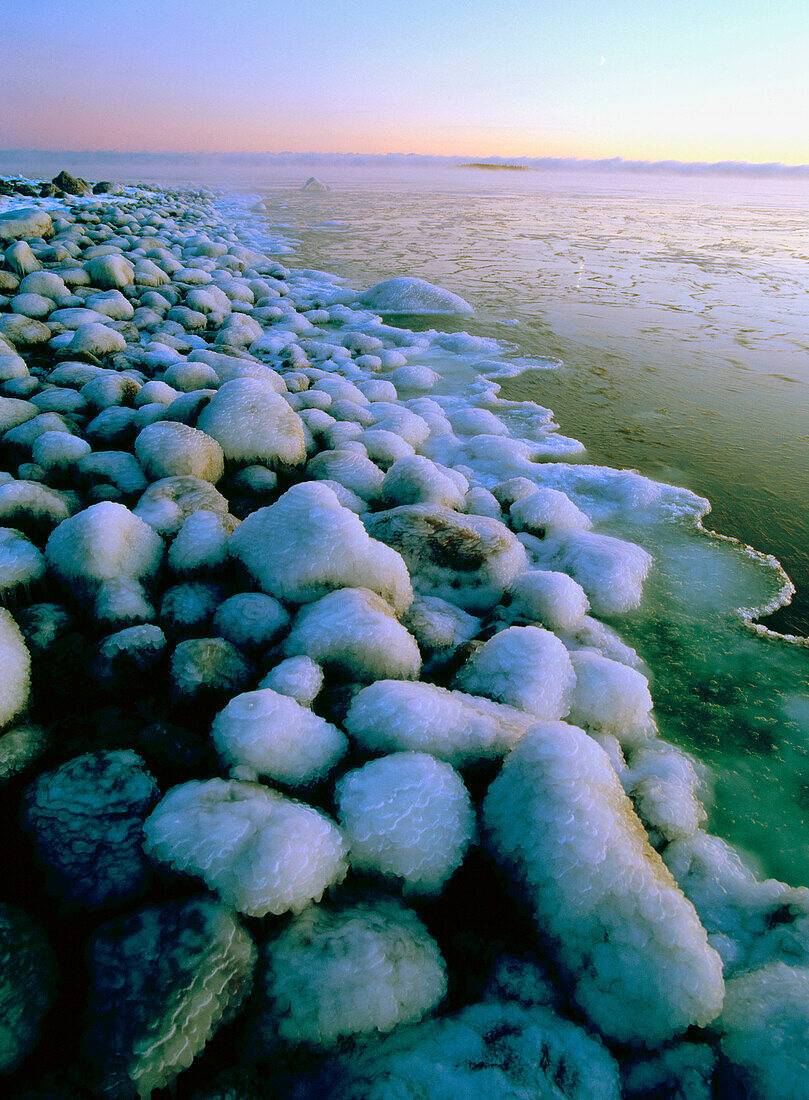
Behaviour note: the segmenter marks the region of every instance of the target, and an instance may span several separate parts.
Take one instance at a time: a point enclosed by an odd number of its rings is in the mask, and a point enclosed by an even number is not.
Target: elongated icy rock
[[[571,983],[574,999],[594,1027],[608,1039],[653,1047],[694,1025],[706,1025],[721,1012],[724,994],[721,959],[708,943],[707,935],[694,910],[651,845],[604,751],[581,730],[563,723],[542,723],[529,732],[513,750],[484,800],[483,819],[492,851],[525,893],[539,930]]]

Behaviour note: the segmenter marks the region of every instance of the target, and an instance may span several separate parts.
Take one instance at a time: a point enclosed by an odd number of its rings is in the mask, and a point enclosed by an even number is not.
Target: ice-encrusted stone
[[[0,213],[0,243],[21,239],[46,238],[51,236],[53,232],[53,223],[50,215],[42,209],[28,207]]]
[[[236,696],[215,717],[211,732],[213,742],[224,764],[231,769],[237,769],[240,778],[265,776],[290,786],[300,786],[313,783],[327,775],[347,750],[348,742],[343,732],[285,694],[265,688]]]
[[[576,677],[569,713],[571,723],[593,730],[607,732],[616,736],[624,747],[643,743],[649,736],[652,701],[647,678],[637,670],[593,652],[582,650],[570,654]]]
[[[359,301],[363,306],[381,313],[474,313],[472,306],[457,294],[415,277],[401,277],[382,281],[360,295]]]
[[[446,990],[446,969],[439,948],[415,913],[392,899],[376,899],[373,904],[346,905],[340,908],[311,907],[266,944],[263,953],[264,969],[256,992],[260,1008],[259,1027],[272,1038],[276,1033],[285,1043],[332,1047],[348,1036],[371,1036],[420,1019],[440,1002]]]
[[[350,862],[353,867],[399,880],[407,893],[437,894],[462,861],[474,833],[475,817],[469,795],[458,773],[448,764],[425,753],[406,752],[385,756],[345,775],[336,786],[335,794],[338,816],[350,846]]]
[[[154,480],[174,476],[189,475],[214,484],[220,480],[224,471],[224,457],[221,446],[207,434],[185,424],[168,421],[152,423],[140,432],[134,443],[135,454],[149,477]]]
[[[53,950],[44,932],[31,914],[14,906],[0,902],[0,1075],[12,1072],[37,1045],[42,1021],[54,999],[57,979],[57,966]]]
[[[525,550],[514,534],[500,521],[486,517],[463,515],[443,506],[416,504],[365,515],[363,521],[370,535],[396,549],[402,556],[410,572],[415,590],[421,594],[439,596],[471,612],[488,611],[499,602],[505,589],[528,566]]]
[[[362,689],[353,699],[343,726],[364,750],[371,752],[390,752],[407,751],[426,752],[457,767],[462,767],[478,760],[498,758],[508,752],[536,721],[535,717],[505,705],[430,684],[391,680],[383,680]]]
[[[93,752],[72,759],[55,770],[39,776],[25,794],[23,820],[25,828],[31,834],[38,863],[42,867],[49,892],[73,907],[95,909],[140,896],[150,883],[150,868],[142,853],[142,824],[158,797],[157,784],[138,755],[130,750]]]
[[[495,635],[474,652],[457,674],[455,685],[462,690],[475,695],[482,695],[526,711],[543,720],[559,719],[569,714],[574,691],[575,675],[567,649],[551,632],[535,627],[510,627]]]
[[[219,442],[227,459],[244,463],[265,462],[269,464],[296,465],[305,461],[306,455],[304,429],[301,420],[272,386],[258,379],[240,378],[223,384],[199,416],[196,427]]]
[[[712,947],[691,903],[686,900],[649,841],[604,751],[581,730],[563,723],[543,723],[526,734],[510,754],[484,800],[483,820],[494,855],[521,887],[553,955],[572,986],[572,997],[596,1029],[615,1041],[654,1046],[686,1030],[691,1024],[706,1025],[720,1013],[724,995],[721,960]]]
[[[31,658],[21,632],[10,612],[0,607],[0,665],[2,672],[0,679],[0,728],[7,725],[24,710],[27,705],[30,687]]]
[[[582,624],[589,608],[589,602],[581,585],[566,574],[552,571],[528,570],[515,579],[508,590],[510,601],[502,613],[505,618],[513,620],[534,620],[551,630],[573,630]]]
[[[244,564],[263,591],[287,602],[299,603],[314,600],[335,588],[360,585],[376,592],[391,604],[398,613],[403,612],[412,600],[412,590],[406,566],[397,552],[369,537],[359,518],[351,511],[341,505],[333,491],[323,484],[303,483],[291,488],[272,505],[253,512],[240,526],[230,540],[229,552]]]
[[[208,897],[171,902],[145,909],[103,925],[92,938],[89,948],[91,979],[90,1003],[82,1046],[94,1091],[102,1095],[149,1097],[153,1091],[168,1086],[178,1074],[189,1066],[221,1024],[233,1018],[251,991],[256,951],[251,939],[226,908]]]
[[[264,786],[231,780],[190,781],[171,789],[144,824],[145,849],[152,858],[201,879],[233,909],[254,917],[300,911],[345,876],[347,846],[340,830],[324,815],[312,807],[287,798]]]

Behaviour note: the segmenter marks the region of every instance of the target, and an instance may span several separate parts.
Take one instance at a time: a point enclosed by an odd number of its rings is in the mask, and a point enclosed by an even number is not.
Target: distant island
[[[458,165],[458,167],[469,168],[495,170],[500,170],[517,171],[528,170],[527,166],[514,164],[503,164],[479,162],[471,162]]]

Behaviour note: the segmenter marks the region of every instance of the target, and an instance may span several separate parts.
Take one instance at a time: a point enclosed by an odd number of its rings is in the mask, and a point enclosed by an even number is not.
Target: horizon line
[[[388,153],[261,151],[237,150],[193,150],[45,149],[0,148],[0,157],[48,156],[75,157],[167,159],[207,159],[242,161],[276,160],[316,163],[334,161],[373,163],[421,163],[427,165],[465,165],[470,163],[535,168],[634,171],[668,171],[698,174],[713,172],[724,174],[809,175],[809,163],[791,164],[776,161],[760,162],[738,160],[700,161],[626,159],[620,156],[599,158],[559,157],[530,157],[470,154],[432,154],[393,152]]]

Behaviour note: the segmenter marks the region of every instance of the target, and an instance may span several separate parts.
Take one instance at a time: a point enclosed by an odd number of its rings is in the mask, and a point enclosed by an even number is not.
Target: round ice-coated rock
[[[2,671],[0,678],[0,728],[9,724],[27,705],[30,686],[31,659],[22,634],[10,612],[0,607],[0,667]]]
[[[94,257],[85,263],[85,268],[93,285],[103,290],[121,288],[134,284],[134,267],[125,257],[118,253]]]
[[[303,423],[271,385],[254,378],[240,378],[223,384],[200,415],[196,426],[219,442],[227,459],[243,462],[262,462],[296,465],[305,461],[306,455]]]
[[[474,313],[472,306],[458,295],[437,286],[419,278],[411,277],[401,277],[383,281],[375,285],[361,295],[359,301],[364,307],[383,313]]]
[[[142,824],[158,797],[157,785],[140,757],[130,750],[93,752],[73,759],[54,771],[41,775],[25,792],[23,824],[32,837],[37,860],[42,868],[49,892],[72,907],[95,909],[140,896],[150,883],[150,868],[142,853]]]
[[[222,477],[224,470],[224,455],[218,442],[205,433],[185,424],[169,421],[150,424],[140,432],[135,441],[135,454],[149,477],[155,479],[184,475],[189,475],[214,484]]]
[[[475,816],[469,795],[459,775],[450,765],[427,754],[410,752],[389,755],[348,773],[337,783],[335,794],[339,819],[350,845],[351,866],[399,879],[409,893],[437,894],[462,861],[474,832]]]
[[[0,213],[0,242],[7,242],[17,240],[21,238],[46,238],[51,236],[53,232],[53,223],[49,214],[41,209],[29,207]]]
[[[232,908],[254,917],[301,911],[312,901],[320,900],[325,890],[345,877],[347,846],[340,830],[326,816],[310,806],[288,799],[270,788],[251,783],[214,779],[184,783],[170,790],[146,822],[144,829],[146,851],[151,857],[180,871],[200,878]]]
[[[437,1005],[446,992],[446,969],[440,950],[417,915],[393,899],[378,899],[373,902],[334,909],[312,906],[265,946],[261,985],[257,990],[261,1032],[278,1035],[288,1043],[331,1047],[347,1036],[373,1035],[391,1030],[399,1024],[413,1023]]]

